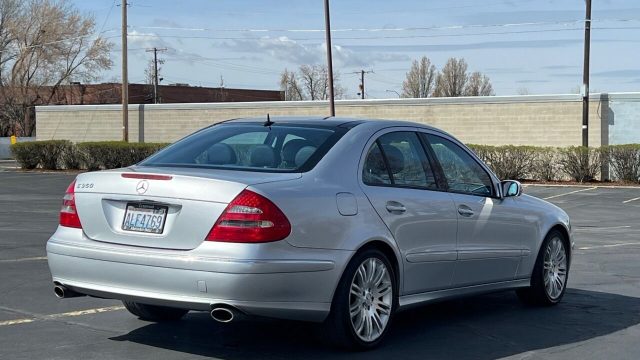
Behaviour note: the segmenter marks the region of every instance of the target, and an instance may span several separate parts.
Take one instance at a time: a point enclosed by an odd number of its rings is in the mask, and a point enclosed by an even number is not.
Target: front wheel
[[[379,344],[386,334],[391,322],[395,306],[397,291],[396,279],[393,268],[386,256],[378,250],[370,249],[356,255],[348,265],[336,291],[330,315],[326,322],[328,332],[334,343],[342,347],[358,350],[364,350],[372,348]]]
[[[155,322],[174,321],[181,319],[189,310],[168,307],[144,304],[136,302],[122,300],[122,302],[126,309],[132,314],[143,320]]]
[[[569,254],[566,246],[567,242],[564,235],[560,232],[555,230],[548,234],[544,242],[538,255],[531,279],[531,287],[517,290],[517,293],[520,299],[527,304],[548,306],[559,303],[565,292],[567,284],[569,268]]]

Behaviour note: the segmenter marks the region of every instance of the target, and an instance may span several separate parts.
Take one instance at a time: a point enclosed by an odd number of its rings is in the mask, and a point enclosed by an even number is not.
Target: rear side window
[[[379,146],[378,142],[375,142],[368,151],[365,162],[363,172],[363,182],[368,185],[391,185],[391,178],[387,169],[386,163]]]
[[[417,134],[410,132],[393,132],[381,136],[371,147],[367,155],[363,172],[363,180],[366,185],[393,185],[403,187],[415,187],[436,190],[437,187],[433,171]]]
[[[342,129],[289,125],[282,125],[267,127],[255,124],[221,124],[206,129],[196,133],[176,143],[141,163],[140,166],[160,166],[195,167],[274,172],[289,172],[306,171],[312,168],[347,130]]]

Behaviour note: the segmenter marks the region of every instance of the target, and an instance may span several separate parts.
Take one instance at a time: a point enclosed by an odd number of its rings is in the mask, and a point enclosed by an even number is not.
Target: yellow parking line
[[[32,257],[26,258],[12,259],[8,259],[0,260],[0,263],[13,262],[35,261],[42,260],[46,260],[47,258],[46,256],[42,256],[40,257]]]
[[[68,317],[82,316],[83,315],[94,314],[113,311],[123,310],[125,306],[118,305],[120,306],[115,306],[99,308],[90,309],[70,312],[58,314],[47,315],[42,318],[50,319],[54,319]]]
[[[29,323],[40,320],[47,320],[56,319],[86,315],[115,311],[123,310],[125,306],[109,306],[111,307],[106,307],[83,310],[69,312],[63,313],[40,316],[37,317],[20,319],[4,321],[0,321],[0,326],[16,325],[19,324]]]
[[[581,192],[597,189],[599,187],[590,187],[592,188],[581,189],[565,193],[555,195],[544,198],[542,199],[547,200],[559,197],[576,193]]]
[[[29,323],[35,321],[35,319],[18,319],[16,320],[0,321],[0,326],[14,325],[19,324]]]
[[[640,200],[640,197],[636,197],[636,198],[631,199],[621,202],[624,204],[628,203],[633,201]]]
[[[577,249],[582,250],[588,250],[604,248],[612,248],[616,247],[627,246],[640,245],[640,243],[636,242],[634,243],[625,243],[613,244],[601,245],[597,245],[584,247],[580,247]]]
[[[622,226],[599,227],[580,227],[576,226],[573,230],[574,231],[603,231],[619,229],[631,228],[631,226],[629,225],[624,225]]]

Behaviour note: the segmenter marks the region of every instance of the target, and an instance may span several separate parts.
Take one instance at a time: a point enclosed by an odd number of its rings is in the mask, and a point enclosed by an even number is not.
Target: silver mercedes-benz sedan
[[[553,305],[560,301],[565,291],[571,259],[571,227],[567,214],[553,204],[523,194],[518,181],[501,181],[467,147],[443,131],[412,122],[329,118],[266,118],[225,121],[198,131],[136,165],[128,168],[79,174],[64,195],[59,227],[47,243],[48,260],[58,298],[86,295],[122,300],[126,308],[141,319],[153,321],[178,320],[190,310],[207,311],[219,322],[229,322],[242,317],[257,316],[322,322],[330,329],[326,333],[342,346],[366,350],[378,344],[388,331],[396,311],[425,302],[511,288],[528,304]]]

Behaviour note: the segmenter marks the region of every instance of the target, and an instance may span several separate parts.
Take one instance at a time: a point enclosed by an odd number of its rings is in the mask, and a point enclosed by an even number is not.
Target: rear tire
[[[391,324],[394,312],[397,306],[398,287],[394,269],[385,254],[376,249],[369,249],[355,255],[347,267],[337,287],[330,314],[325,323],[326,333],[332,343],[339,347],[354,350],[367,350],[376,347],[386,335]]]
[[[155,322],[172,321],[176,321],[182,318],[189,310],[168,307],[144,304],[136,302],[122,300],[122,303],[129,312],[142,320]]]
[[[558,304],[561,300],[565,293],[568,279],[570,261],[567,246],[568,242],[564,235],[559,230],[553,230],[547,236],[540,249],[531,277],[531,286],[529,287],[516,290],[517,295],[522,302],[528,305],[541,306],[550,306]]]

